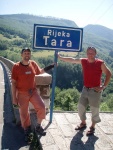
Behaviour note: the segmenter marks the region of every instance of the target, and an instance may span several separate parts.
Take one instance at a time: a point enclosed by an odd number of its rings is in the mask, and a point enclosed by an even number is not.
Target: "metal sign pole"
[[[54,57],[54,62],[56,65],[55,64],[53,74],[52,87],[52,93],[50,107],[50,123],[52,123],[53,111],[54,104],[55,90],[56,76],[57,62],[57,60],[58,56],[57,58],[58,50],[55,50]]]
[[[33,49],[51,50],[55,50],[54,63],[58,64],[57,63],[57,56],[58,50],[61,51],[65,51],[80,52],[82,49],[83,30],[82,28],[75,28],[60,26],[55,26],[39,24],[34,24],[33,43]],[[50,107],[50,124],[52,121],[53,110],[54,104],[54,99],[56,77],[56,70],[57,66],[55,64],[53,74],[52,90],[52,93]]]

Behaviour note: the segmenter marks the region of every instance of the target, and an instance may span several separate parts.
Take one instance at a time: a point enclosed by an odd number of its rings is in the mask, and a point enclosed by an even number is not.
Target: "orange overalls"
[[[23,128],[25,129],[32,124],[30,122],[29,107],[29,103],[30,101],[33,105],[36,111],[37,116],[37,120],[38,118],[43,119],[45,119],[46,113],[45,107],[44,103],[42,99],[38,94],[38,93],[36,89],[35,79],[35,75],[40,74],[40,68],[36,63],[36,62],[30,60],[30,61],[29,65],[25,65],[21,64],[21,62],[16,63],[13,67],[12,72],[12,79],[14,79],[15,80],[17,84],[16,85],[17,93],[18,105],[20,106],[19,108],[21,123]]]

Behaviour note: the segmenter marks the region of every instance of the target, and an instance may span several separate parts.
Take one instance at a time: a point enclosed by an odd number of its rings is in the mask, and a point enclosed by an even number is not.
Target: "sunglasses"
[[[96,48],[94,47],[88,47],[87,50],[91,49],[96,51]]]

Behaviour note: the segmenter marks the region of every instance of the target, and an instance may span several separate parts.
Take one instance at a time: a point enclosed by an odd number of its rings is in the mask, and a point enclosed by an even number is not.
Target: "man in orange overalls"
[[[31,50],[27,48],[23,49],[22,48],[21,54],[22,60],[14,65],[12,69],[12,91],[13,105],[15,106],[19,106],[19,110],[20,114],[21,124],[25,132],[25,137],[26,141],[29,141],[31,131],[31,127],[30,116],[28,110],[29,103],[30,101],[33,105],[36,111],[37,119],[37,125],[36,130],[39,135],[45,135],[46,133],[42,127],[41,124],[42,120],[45,119],[46,113],[45,107],[44,103],[42,99],[37,92],[36,88],[35,79],[35,75],[41,74],[50,69],[54,67],[54,64],[51,65],[42,69],[41,69],[35,61],[31,60],[30,61],[31,55]]]

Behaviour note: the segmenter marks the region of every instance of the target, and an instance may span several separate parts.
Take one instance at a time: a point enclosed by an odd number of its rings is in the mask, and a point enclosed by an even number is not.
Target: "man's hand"
[[[97,92],[102,92],[105,88],[105,86],[97,86],[99,87],[94,87],[94,90]]]
[[[16,98],[17,99],[13,99],[13,108],[14,108],[18,109],[19,107],[18,103],[18,99]]]
[[[13,104],[13,108],[18,109],[19,109],[19,105],[17,104]]]
[[[57,56],[59,59],[60,57],[60,55],[58,51]]]

